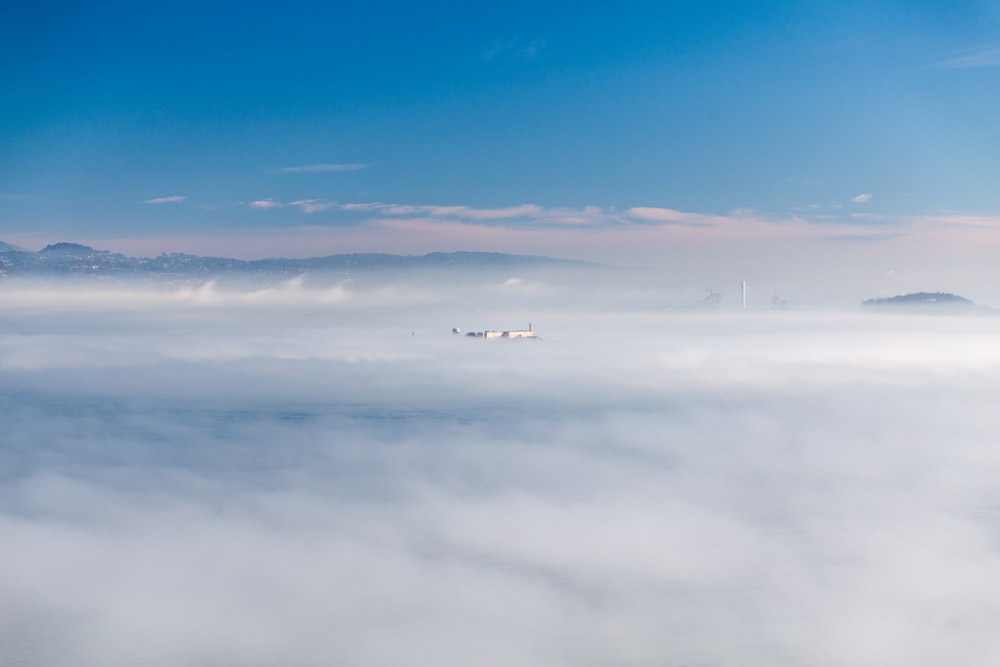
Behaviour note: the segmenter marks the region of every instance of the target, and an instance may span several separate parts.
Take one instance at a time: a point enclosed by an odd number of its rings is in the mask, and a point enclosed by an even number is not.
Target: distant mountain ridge
[[[487,252],[435,252],[423,255],[397,255],[378,253],[351,253],[301,259],[274,258],[255,260],[247,260],[176,253],[162,253],[155,257],[135,257],[74,243],[61,242],[49,245],[37,252],[28,251],[0,242],[0,277],[58,275],[125,277],[129,276],[208,277],[229,274],[246,274],[260,276],[286,276],[309,272],[340,273],[345,274],[386,270],[547,268],[580,268],[600,266],[589,262],[528,255],[521,255]]]

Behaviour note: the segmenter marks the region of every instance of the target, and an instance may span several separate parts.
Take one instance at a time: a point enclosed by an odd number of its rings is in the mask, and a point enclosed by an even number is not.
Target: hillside
[[[897,296],[869,299],[862,301],[861,306],[865,309],[893,312],[947,313],[951,314],[972,313],[987,309],[968,299],[955,294],[940,292],[917,292]]]
[[[375,253],[343,254],[302,259],[273,258],[256,260],[244,260],[177,253],[164,253],[154,257],[134,257],[73,243],[55,243],[34,253],[0,242],[0,278],[40,276],[121,277],[211,278],[220,276],[287,277],[310,273],[346,275],[420,271],[542,269],[550,268],[577,269],[600,266],[586,262],[545,257],[482,252],[437,252],[424,255],[396,255]]]

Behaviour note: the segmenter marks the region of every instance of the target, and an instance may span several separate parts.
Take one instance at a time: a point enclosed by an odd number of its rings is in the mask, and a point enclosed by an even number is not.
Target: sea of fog
[[[459,666],[612,665],[672,667],[743,666],[987,666],[1000,662],[1000,319],[842,312],[668,309],[645,291],[577,289],[523,279],[491,285],[394,284],[360,288],[292,282],[253,291],[209,284],[179,287],[4,284],[0,292],[0,666]],[[525,328],[531,322],[541,341],[482,341],[450,331]]]

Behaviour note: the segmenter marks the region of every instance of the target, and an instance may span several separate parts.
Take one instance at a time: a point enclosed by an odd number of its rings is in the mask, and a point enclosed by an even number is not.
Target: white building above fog
[[[493,338],[532,338],[536,337],[533,331],[529,330],[490,331],[483,331],[483,337],[488,339]]]
[[[538,339],[532,328],[530,322],[528,329],[522,330],[488,330],[477,332],[470,332],[465,335],[469,337],[479,337],[487,340],[494,339]],[[452,330],[457,333],[457,329]]]

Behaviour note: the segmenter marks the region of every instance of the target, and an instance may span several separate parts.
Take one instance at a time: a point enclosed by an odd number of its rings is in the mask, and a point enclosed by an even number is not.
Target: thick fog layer
[[[0,541],[0,665],[374,665],[928,666],[995,665],[1000,658],[1000,344],[1000,318],[809,312],[672,310],[648,288],[580,288],[512,277],[491,285],[398,283],[365,289],[294,282],[249,292],[208,285],[175,289],[13,286],[0,288]],[[465,330],[527,328],[529,321],[541,341],[491,341],[464,336]]]

